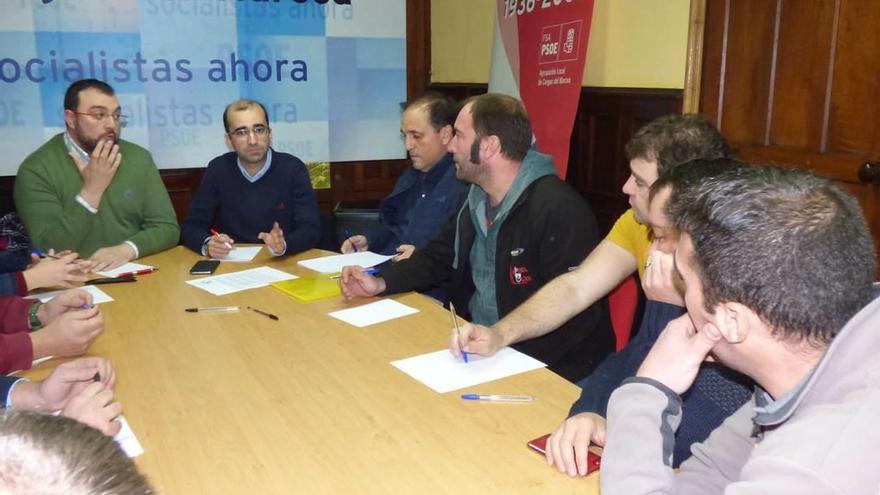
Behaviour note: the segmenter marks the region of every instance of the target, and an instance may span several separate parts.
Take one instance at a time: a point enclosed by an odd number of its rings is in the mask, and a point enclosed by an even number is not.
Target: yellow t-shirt
[[[636,257],[637,261],[638,270],[640,278],[644,278],[645,265],[651,245],[653,240],[650,228],[646,225],[641,224],[637,222],[634,216],[633,210],[629,209],[623,214],[618,219],[607,236],[606,239],[617,245]]]

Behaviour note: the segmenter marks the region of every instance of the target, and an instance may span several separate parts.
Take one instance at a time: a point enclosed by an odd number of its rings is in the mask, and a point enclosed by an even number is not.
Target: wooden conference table
[[[557,427],[578,394],[578,388],[544,368],[466,389],[478,393],[531,394],[540,399],[526,404],[461,401],[459,391],[440,395],[390,365],[390,361],[445,348],[451,324],[447,311],[415,292],[393,297],[420,310],[417,314],[360,329],[325,315],[329,312],[370,301],[345,302],[341,297],[304,304],[269,286],[217,297],[187,284],[189,267],[200,257],[180,245],[172,250],[137,261],[159,267],[157,272],[139,277],[136,283],[99,286],[116,300],[102,305],[107,329],[92,345],[88,354],[109,357],[118,372],[116,391],[125,416],[146,452],[135,461],[162,494],[418,493],[598,493],[598,478],[571,479],[548,467],[542,458],[525,447],[526,442]],[[222,263],[215,275],[265,265],[299,275],[312,273],[295,262],[323,254],[317,250],[277,261],[263,249],[253,263]],[[189,306],[251,305],[279,316],[278,322],[252,312],[213,314],[183,312]],[[24,375],[41,378],[60,361],[52,359]]]

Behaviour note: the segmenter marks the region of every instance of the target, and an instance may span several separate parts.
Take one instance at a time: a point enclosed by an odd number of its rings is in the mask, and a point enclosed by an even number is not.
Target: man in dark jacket
[[[449,148],[455,162],[458,178],[473,184],[464,204],[439,235],[409,259],[382,269],[378,277],[364,275],[360,267],[345,267],[340,281],[345,297],[352,298],[416,290],[449,280],[449,297],[463,317],[484,325],[490,325],[512,310],[553,278],[575,266],[595,247],[599,239],[594,216],[580,195],[558,178],[549,157],[529,149],[532,133],[524,108],[518,100],[505,95],[487,94],[469,100],[458,115]],[[603,300],[573,318],[556,332],[516,344],[515,348],[548,364],[550,369],[572,381],[585,377],[614,347],[614,339]]]
[[[453,125],[460,106],[453,99],[434,93],[428,93],[408,103],[401,118],[401,132],[411,164],[400,176],[392,192],[379,204],[379,221],[365,233],[348,237],[341,246],[341,253],[370,250],[376,253],[388,255],[396,254],[395,261],[409,258],[414,250],[423,248],[429,240],[436,236],[441,227],[457,210],[467,185],[458,179],[452,157],[446,150],[453,134]]]

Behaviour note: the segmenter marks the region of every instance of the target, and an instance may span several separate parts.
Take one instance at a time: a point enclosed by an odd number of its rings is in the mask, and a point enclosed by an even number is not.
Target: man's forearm
[[[547,284],[528,300],[498,322],[492,327],[501,333],[505,346],[544,335],[554,330],[605,296],[623,280],[636,270],[636,260],[634,256],[610,241],[604,239],[575,270],[561,275]]]
[[[573,274],[564,274],[543,287],[524,303],[495,324],[493,328],[499,331],[502,336],[505,346],[544,335],[554,330],[579,313],[592,303],[583,304],[580,298],[571,298],[577,291],[577,281]]]

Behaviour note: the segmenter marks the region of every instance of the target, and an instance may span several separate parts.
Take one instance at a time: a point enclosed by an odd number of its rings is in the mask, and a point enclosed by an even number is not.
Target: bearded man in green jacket
[[[90,259],[93,272],[115,268],[131,260],[169,248],[179,241],[179,228],[169,197],[149,152],[138,145],[119,139],[120,131],[126,122],[112,86],[94,79],[84,79],[73,83],[66,91],[64,101],[65,132],[55,136],[25,159],[19,169],[15,182],[14,197],[16,206],[34,247],[38,249],[72,250]]]

